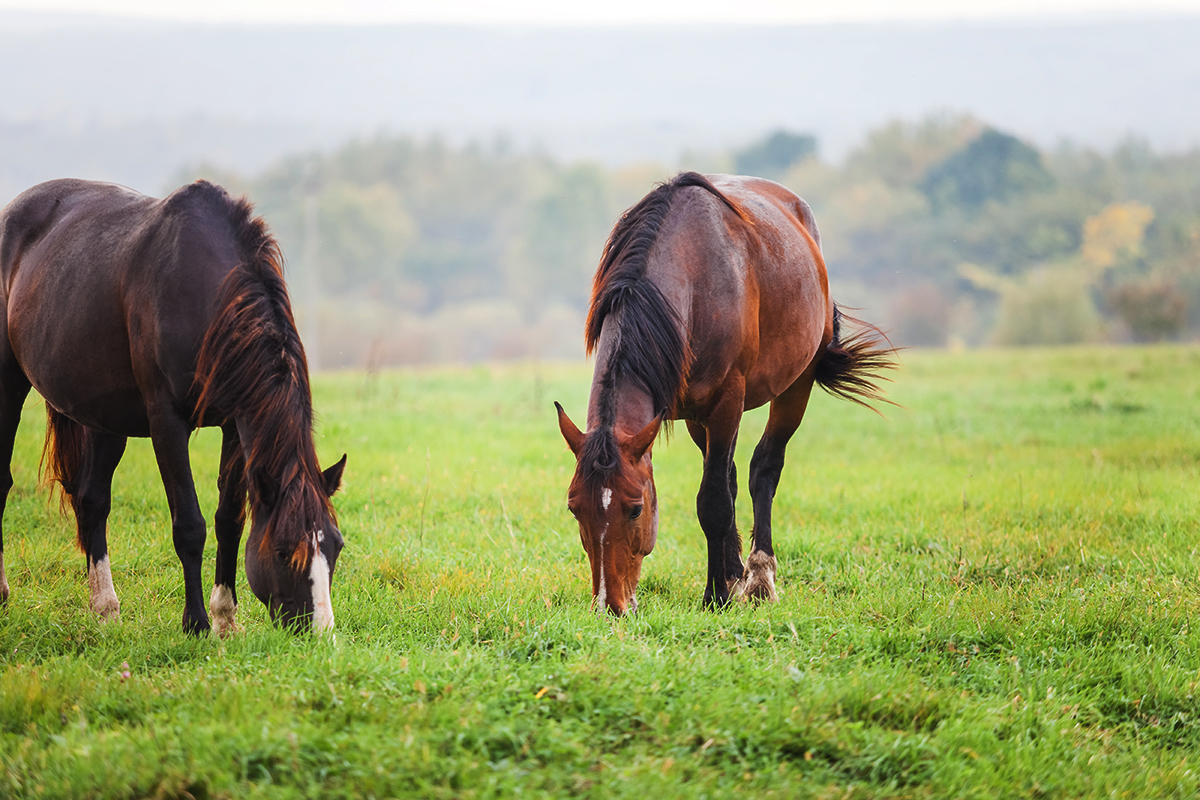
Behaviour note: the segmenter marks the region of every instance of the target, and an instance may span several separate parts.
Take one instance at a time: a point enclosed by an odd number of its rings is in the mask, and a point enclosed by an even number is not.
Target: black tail
[[[46,434],[40,468],[44,483],[57,483],[61,492],[59,500],[62,512],[66,513],[68,505],[76,512],[77,528],[77,539],[81,533],[78,529],[78,506],[77,499],[80,475],[83,470],[88,432],[86,427],[64,415],[46,403],[47,419]],[[83,547],[81,539],[78,544]]]
[[[815,379],[820,386],[832,395],[854,402],[878,412],[871,402],[895,403],[884,397],[878,382],[891,380],[883,372],[897,368],[896,350],[881,330],[867,322],[843,314],[835,302],[833,320],[833,337],[816,368]],[[841,329],[843,321],[853,323],[858,329],[843,339]]]

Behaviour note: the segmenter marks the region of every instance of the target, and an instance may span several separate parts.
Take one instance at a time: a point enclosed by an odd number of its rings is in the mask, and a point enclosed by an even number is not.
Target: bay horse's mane
[[[197,400],[195,418],[197,425],[242,418],[247,424],[240,430],[253,438],[244,444],[246,481],[252,514],[270,512],[260,549],[265,556],[272,549],[290,554],[295,567],[304,568],[312,554],[310,536],[325,519],[336,519],[321,474],[312,437],[313,415],[307,359],[297,330],[284,278],[282,252],[263,219],[254,215],[251,203],[246,198],[234,199],[223,190],[202,180],[180,191],[205,193],[205,199],[224,209],[241,261],[223,280],[216,299],[216,311],[203,340],[196,368]]]
[[[669,421],[681,398],[693,357],[678,312],[671,306],[658,287],[646,275],[649,256],[679,189],[696,186],[711,194],[743,220],[745,215],[702,174],[686,171],[660,184],[621,216],[610,234],[594,277],[585,331],[586,353],[591,356],[598,344],[605,320],[612,316],[617,324],[609,330],[614,339],[601,383],[599,417],[601,424],[586,438],[579,461],[587,466],[584,480],[594,488],[606,483],[618,468],[619,454],[612,427],[615,415],[615,391],[621,378],[632,381],[647,392],[656,411]]]

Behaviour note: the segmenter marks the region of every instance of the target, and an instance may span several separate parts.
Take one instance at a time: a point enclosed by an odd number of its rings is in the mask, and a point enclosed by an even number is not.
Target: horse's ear
[[[584,442],[585,436],[569,418],[566,414],[562,406],[556,401],[554,404],[557,410],[559,426],[560,430],[570,449],[577,457]]]
[[[336,493],[341,486],[343,473],[347,460],[347,456],[345,453],[342,458],[334,465],[322,472],[326,494],[331,497]]]
[[[661,427],[664,417],[661,413],[652,420],[638,433],[629,440],[626,446],[635,462],[641,460],[653,443]]]

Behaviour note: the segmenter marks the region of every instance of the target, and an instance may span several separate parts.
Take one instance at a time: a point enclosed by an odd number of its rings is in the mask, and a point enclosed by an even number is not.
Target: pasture
[[[44,412],[34,396],[26,403],[5,527],[5,561],[14,596],[0,614],[0,797],[718,797],[965,797],[1194,796],[1200,786],[1200,631],[1191,632],[1191,611],[1200,611],[1197,467],[1200,460],[1200,348],[1158,347],[903,354],[886,419],[818,392],[792,444],[774,508],[780,603],[702,611],[705,545],[693,512],[701,459],[681,425],[654,449],[661,518],[657,550],[645,560],[637,615],[619,620],[591,612],[587,562],[564,497],[574,462],[557,431],[553,399],[582,421],[591,371],[582,365],[526,365],[316,376],[321,464],[349,453],[345,490],[335,498],[346,543],[333,580],[337,642],[278,632],[239,574],[241,635],[224,641],[181,634],[182,582],[150,443],[133,440],[115,479],[109,544],[121,619],[104,625],[87,611],[87,581],[72,525],[36,485]],[[210,529],[203,574],[211,587],[218,431],[193,438],[193,465]],[[748,535],[747,463],[766,415],[748,414],[739,444],[739,526]]]

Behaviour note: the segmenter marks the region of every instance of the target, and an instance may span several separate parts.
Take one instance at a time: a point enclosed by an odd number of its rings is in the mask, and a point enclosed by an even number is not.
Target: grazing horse
[[[814,382],[834,394],[861,403],[882,398],[876,385],[880,370],[893,367],[893,352],[878,329],[864,323],[857,333],[843,338],[843,316],[832,301],[816,223],[808,204],[778,183],[752,177],[704,176],[689,171],[656,188],[622,216],[612,231],[594,279],[585,336],[588,354],[596,354],[585,433],[580,431],[556,402],[560,429],[578,463],[568,491],[568,507],[579,523],[581,538],[591,564],[593,595],[598,606],[619,615],[636,609],[636,592],[642,560],[655,546],[659,519],[650,450],[664,420],[682,419],[705,458],[696,511],[709,548],[705,604],[722,607],[738,589],[751,598],[774,600],[776,563],[771,537],[771,511],[788,441],[801,423]],[[767,426],[751,460],[749,485],[754,509],[753,544],[744,566],[734,512],[737,489],[734,453],[742,413],[770,402]]]
[[[106,545],[112,478],[130,436],[151,438],[170,509],[174,547],[184,570],[183,630],[197,634],[210,630],[201,586],[201,563],[206,534],[189,464],[188,439],[197,426],[219,426],[223,433],[215,521],[217,544],[215,580],[209,606],[219,635],[237,630],[235,575],[248,495],[252,519],[245,555],[248,582],[276,622],[294,629],[332,629],[331,578],[343,542],[330,499],[340,483],[346,457],[323,473],[318,466],[313,439],[312,402],[306,358],[293,319],[278,246],[247,200],[234,200],[220,187],[201,180],[158,200],[112,184],[59,179],[32,187],[0,212],[0,280],[5,314],[0,323],[0,518],[12,483],[10,460],[23,403],[32,385],[44,399],[48,421],[43,463],[76,514],[78,543],[86,556],[92,609],[104,619],[119,614]],[[0,533],[0,601],[8,598]]]

